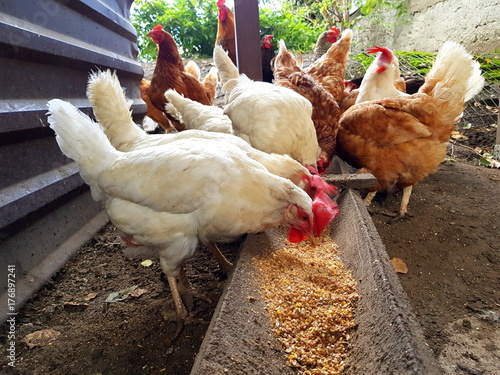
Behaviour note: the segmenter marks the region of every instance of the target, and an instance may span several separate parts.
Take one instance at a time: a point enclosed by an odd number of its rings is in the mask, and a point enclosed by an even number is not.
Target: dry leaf
[[[124,300],[134,291],[139,287],[136,285],[131,287],[121,290],[117,292],[110,293],[106,299],[105,302],[111,303],[120,302]]]
[[[89,301],[95,298],[97,298],[95,297],[99,294],[97,293],[89,293],[88,295],[84,297],[85,302],[86,301]]]
[[[391,264],[392,264],[396,272],[399,273],[405,274],[408,273],[408,268],[405,262],[400,258],[392,258],[391,260]]]
[[[139,297],[144,294],[148,292],[148,290],[146,289],[137,289],[128,294],[132,297]]]
[[[22,341],[26,344],[29,349],[33,348],[37,346],[43,346],[48,344],[59,337],[61,333],[52,329],[46,329],[44,330],[37,331],[27,335]]]
[[[457,131],[453,131],[451,135],[451,138],[455,140],[461,141],[469,139],[464,135]]]
[[[145,267],[150,267],[153,263],[153,261],[149,259],[148,259],[146,260],[145,260],[142,262],[140,264]]]

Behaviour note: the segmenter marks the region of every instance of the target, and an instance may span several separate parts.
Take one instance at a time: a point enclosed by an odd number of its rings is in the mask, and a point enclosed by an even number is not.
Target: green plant
[[[324,31],[324,28],[312,24],[305,19],[305,11],[300,9],[293,12],[285,7],[281,8],[283,9],[278,10],[267,8],[260,9],[260,29],[261,35],[272,34],[276,43],[280,39],[284,40],[288,49],[298,52],[308,52],[312,50],[320,33]]]
[[[422,76],[426,75],[434,63],[436,54],[431,53],[419,52],[410,52],[396,51],[395,53],[398,58],[399,62],[400,68],[405,67],[405,71],[412,74],[418,74]]]
[[[299,9],[301,8],[307,11],[309,21],[324,28],[335,25],[343,29],[353,27],[358,18],[368,16],[372,16],[377,9],[385,8],[396,9],[396,22],[407,14],[407,0],[291,0],[289,1],[281,1],[281,3],[288,3]]]
[[[481,56],[475,56],[480,65],[484,76],[487,81],[494,81],[496,82],[500,81],[500,55],[483,55]]]

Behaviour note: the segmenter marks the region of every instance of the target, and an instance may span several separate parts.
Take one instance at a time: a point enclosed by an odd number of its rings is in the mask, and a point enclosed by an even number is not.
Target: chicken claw
[[[221,253],[219,249],[215,243],[210,242],[207,246],[210,251],[214,256],[219,264],[220,267],[225,274],[228,275],[234,268],[233,264],[227,260],[227,258]]]
[[[173,276],[167,276],[167,280],[169,284],[174,304],[177,314],[177,328],[174,336],[170,338],[170,341],[173,342],[178,339],[182,331],[184,326],[184,322],[187,318],[188,314],[187,310],[182,301],[181,295],[180,295],[177,283],[177,278]]]

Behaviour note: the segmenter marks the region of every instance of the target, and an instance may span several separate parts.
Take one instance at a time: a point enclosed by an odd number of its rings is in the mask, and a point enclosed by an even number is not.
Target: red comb
[[[224,5],[225,5],[225,0],[218,0],[217,2],[217,6],[220,7]]]
[[[337,195],[339,189],[335,185],[331,185],[321,178],[317,169],[317,168],[311,165],[305,165],[305,166],[311,174],[312,176],[306,178],[309,185],[307,190],[309,195],[313,198],[316,191],[322,191],[329,195]]]
[[[377,56],[378,62],[377,61],[378,68],[376,72],[380,73],[386,70],[387,69],[387,65],[391,64],[393,58],[393,54],[391,50],[387,48],[383,47],[376,46],[373,48],[368,50],[367,53],[376,53],[381,52],[381,54]]]
[[[154,31],[163,30],[163,27],[160,25],[158,25],[154,27],[153,30]]]
[[[367,53],[376,53],[380,52],[383,54],[392,58],[392,51],[385,47],[376,46],[372,48],[368,50],[367,49]]]
[[[336,34],[340,34],[340,31],[335,27],[330,27],[329,30],[330,31],[335,33]]]
[[[337,216],[339,212],[339,208],[336,202],[323,192],[319,191],[314,198],[312,207],[313,211],[314,219],[314,225],[313,232],[316,237],[320,237],[322,232],[333,220]]]

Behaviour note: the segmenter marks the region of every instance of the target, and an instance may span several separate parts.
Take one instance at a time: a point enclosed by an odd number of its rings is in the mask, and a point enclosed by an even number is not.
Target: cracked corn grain
[[[286,243],[283,248],[267,256],[253,259],[258,267],[262,290],[271,319],[273,328],[283,345],[289,366],[300,369],[302,374],[342,374],[350,346],[351,332],[355,328],[354,315],[354,305],[357,299],[356,284],[349,271],[345,270],[337,254],[337,245],[324,235],[316,248],[304,242],[297,244]]]

